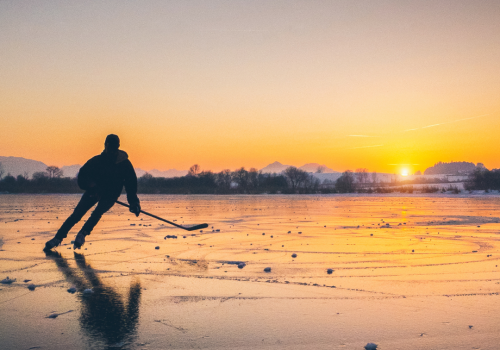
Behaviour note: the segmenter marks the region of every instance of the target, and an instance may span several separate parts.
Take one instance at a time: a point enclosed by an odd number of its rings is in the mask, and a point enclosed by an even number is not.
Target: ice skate
[[[60,245],[61,244],[61,240],[55,237],[48,241],[47,241],[43,250],[46,251],[50,251],[51,249],[56,247]]]
[[[77,234],[77,235],[74,241],[74,249],[81,249],[81,247],[85,242],[85,237],[87,234],[87,232],[82,230]]]

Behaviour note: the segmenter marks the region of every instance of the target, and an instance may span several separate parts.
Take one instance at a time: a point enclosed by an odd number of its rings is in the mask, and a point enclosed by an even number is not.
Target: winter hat
[[[118,149],[120,146],[120,141],[118,136],[114,134],[108,134],[105,141],[105,147],[106,145],[110,148],[114,149]]]

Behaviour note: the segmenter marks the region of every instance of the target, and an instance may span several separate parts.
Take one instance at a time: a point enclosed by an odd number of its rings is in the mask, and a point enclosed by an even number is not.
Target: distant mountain
[[[81,167],[81,165],[76,164],[74,165],[61,167],[62,172],[63,170],[63,175],[61,176],[66,177],[75,178],[77,175]]]
[[[476,169],[476,164],[469,162],[448,162],[450,163],[442,162],[437,162],[434,166],[430,167],[425,170],[424,175],[431,175],[444,174],[453,175],[468,174],[472,172]],[[482,163],[478,163],[478,167],[483,167]]]
[[[279,162],[275,161],[274,163],[270,164],[263,168],[261,170],[262,173],[280,173],[289,167],[291,166],[282,164]]]
[[[314,173],[311,175],[321,181],[320,182],[320,183],[324,183],[325,181],[334,182],[338,180],[342,175],[342,173],[338,172],[328,173],[324,172],[326,173]]]
[[[166,178],[179,177],[187,175],[188,171],[187,170],[183,170],[171,169],[164,171],[162,171],[155,169],[148,171],[143,170],[139,168],[135,169],[137,177],[140,177],[147,173],[153,176],[154,177],[162,177]]]
[[[30,179],[35,172],[45,172],[48,166],[44,163],[39,161],[17,157],[8,157],[0,156],[1,171],[3,168],[3,176],[7,176],[9,174],[15,177],[19,175],[26,176]],[[186,175],[189,172],[186,170],[181,170],[171,169],[164,171],[154,169],[150,171],[146,171],[136,167],[136,173],[139,178],[147,172],[155,177],[178,177]],[[76,177],[81,167],[79,164],[68,166],[63,166],[60,168],[63,172],[63,177],[68,177],[72,178]]]
[[[184,176],[188,174],[188,170],[184,170],[170,169],[165,171],[161,171],[156,169],[154,169],[148,172],[155,177],[166,177],[164,178],[179,177]]]
[[[337,173],[339,172],[332,170],[334,169],[329,168],[324,165],[321,165],[317,163],[309,163],[300,167],[299,169],[306,171],[306,172],[315,173],[317,172],[318,168],[322,167],[322,173]]]
[[[0,161],[2,168],[4,172],[3,176],[7,176],[9,174],[15,177],[19,175],[30,177],[36,172],[44,172],[48,166],[42,162],[34,160],[22,158],[23,157],[8,157],[0,156]]]
[[[34,172],[45,172],[48,166],[44,163],[40,161],[33,160],[20,157],[4,157],[0,156],[0,162],[4,172],[3,176],[7,176],[9,174],[15,177],[19,176],[17,175],[27,176],[27,178],[31,178]],[[63,177],[76,177],[81,165],[72,165],[70,166],[64,166],[60,168],[63,172]]]
[[[276,162],[272,163],[261,169],[262,174],[263,173],[280,173],[292,165],[286,165],[276,161]],[[321,165],[317,163],[308,163],[298,168],[307,172],[316,173],[319,167],[324,167],[323,172],[326,173],[339,173],[332,169],[325,166],[326,165]]]

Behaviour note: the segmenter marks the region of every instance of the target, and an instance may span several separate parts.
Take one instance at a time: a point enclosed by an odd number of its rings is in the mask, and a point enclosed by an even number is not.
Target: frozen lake
[[[78,224],[54,254],[46,256],[42,251],[45,241],[51,238],[76,205],[81,195],[0,195],[0,281],[7,277],[17,280],[10,284],[0,284],[0,349],[165,349],[362,349],[368,342],[377,343],[380,349],[496,349],[500,340],[498,329],[500,322],[500,196],[434,195],[326,195],[186,196],[140,195],[143,210],[180,224],[191,225],[208,222],[209,229],[193,232],[184,231],[144,215],[137,218],[118,204],[105,214],[81,250],[75,254],[70,243],[84,222]],[[33,292],[26,288],[30,283],[37,287]],[[77,289],[73,295],[67,291],[72,285]],[[245,267],[238,269],[237,262],[245,262]]]

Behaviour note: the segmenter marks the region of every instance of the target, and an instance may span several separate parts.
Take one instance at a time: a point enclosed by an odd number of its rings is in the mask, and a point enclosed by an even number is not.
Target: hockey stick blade
[[[203,229],[208,227],[208,224],[204,223],[205,224],[201,224],[190,227],[186,227],[187,230],[190,231],[198,230]]]

